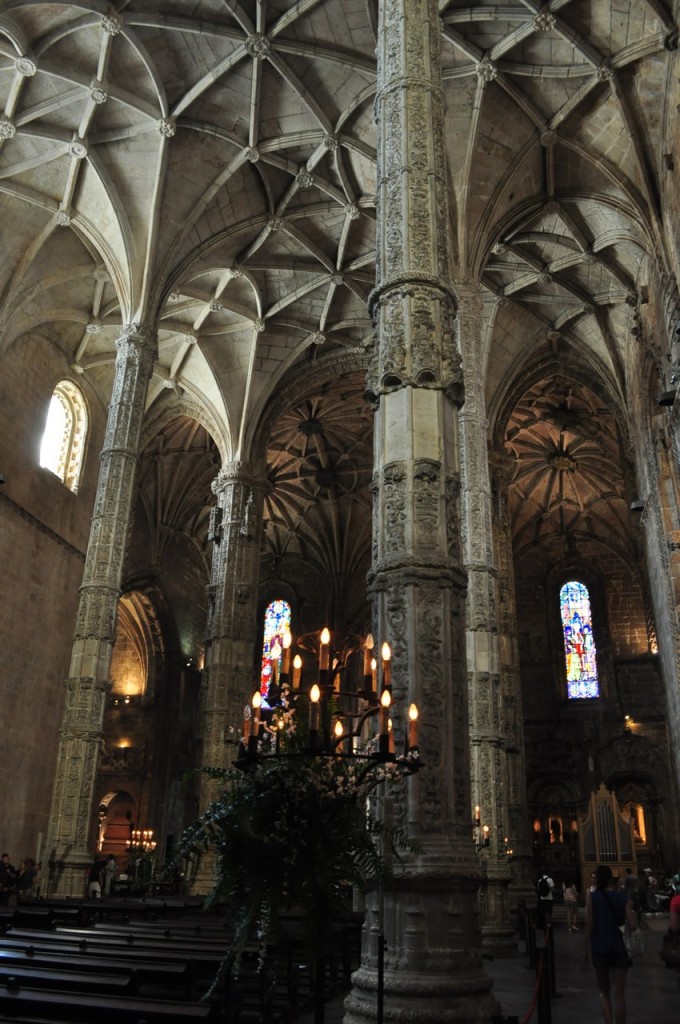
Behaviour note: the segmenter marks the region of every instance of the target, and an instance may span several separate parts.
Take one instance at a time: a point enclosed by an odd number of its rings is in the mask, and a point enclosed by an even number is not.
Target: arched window
[[[85,447],[88,422],[86,405],[82,393],[72,382],[65,380],[57,384],[51,399],[40,451],[40,465],[57,475],[62,482],[73,492],[77,493]]]
[[[264,631],[260,689],[263,695],[266,696],[271,676],[271,651],[277,641],[281,650],[283,646],[283,637],[286,632],[290,632],[292,619],[291,612],[291,605],[286,600],[274,600],[267,606],[264,616]]]
[[[594,639],[590,598],[587,587],[581,582],[573,580],[565,583],[560,590],[560,610],[565,652],[567,687],[567,696],[571,699],[595,698],[599,697],[599,689],[596,659],[596,648]]]

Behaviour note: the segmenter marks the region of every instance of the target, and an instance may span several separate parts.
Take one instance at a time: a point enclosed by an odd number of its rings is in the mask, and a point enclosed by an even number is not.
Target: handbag
[[[667,967],[680,968],[680,932],[669,930],[663,937],[660,957]]]
[[[631,928],[624,924],[620,926],[620,930],[623,936],[624,944],[629,957],[634,958],[642,955],[645,951],[645,944],[643,932],[639,927]]]

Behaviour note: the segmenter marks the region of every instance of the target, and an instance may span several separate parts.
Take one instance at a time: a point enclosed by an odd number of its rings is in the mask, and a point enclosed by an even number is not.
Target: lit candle
[[[293,689],[298,689],[300,685],[300,681],[302,664],[302,659],[300,655],[296,654],[293,660],[293,668],[292,685]]]
[[[334,727],[335,743],[335,747],[336,755],[340,756],[341,752],[341,743],[343,736],[343,727],[341,719],[337,719]]]
[[[484,825],[482,829],[483,837],[483,842],[485,846],[488,846],[490,842],[490,828],[488,825]]]
[[[382,646],[381,651],[383,678],[383,688],[388,687],[391,682],[391,650],[389,645],[386,641]]]
[[[320,639],[319,666],[320,671],[328,670],[330,661],[330,632],[326,626],[321,632]]]
[[[411,703],[408,714],[409,716],[409,748],[412,749],[418,747],[418,710],[415,703]]]
[[[292,641],[292,636],[289,630],[286,630],[283,636],[283,652],[282,667],[281,669],[282,673],[287,675],[290,671],[290,653]]]
[[[363,673],[364,676],[370,676],[371,674],[372,653],[374,646],[374,637],[369,633],[365,639],[364,644]]]
[[[376,658],[371,658],[371,690],[374,694],[377,693],[377,662]]]
[[[481,819],[481,809],[479,805],[475,805],[474,818],[475,826],[479,826]]]
[[[310,690],[310,718],[309,723],[310,733],[318,733],[319,725],[319,714],[320,710],[319,706],[320,696],[320,687],[315,683]]]
[[[392,726],[392,720],[388,718],[388,752],[393,755],[395,751],[394,734]]]
[[[391,695],[389,690],[384,689],[381,696],[380,702],[381,706],[379,714],[379,731],[381,736],[387,736],[389,728],[389,710],[391,703]]]
[[[252,712],[252,732],[257,736],[259,731],[260,719],[260,711],[262,703],[262,695],[258,689],[253,695],[251,700]]]

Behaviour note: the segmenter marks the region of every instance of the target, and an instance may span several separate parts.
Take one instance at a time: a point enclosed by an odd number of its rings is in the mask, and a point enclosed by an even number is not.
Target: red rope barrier
[[[539,961],[537,967],[536,982],[532,996],[532,1000],[529,1008],[525,1016],[521,1019],[520,1024],[528,1024],[536,1008],[538,993],[540,988],[544,966],[544,960],[548,944],[551,939],[551,928],[544,932],[546,939],[546,943],[539,956]]]

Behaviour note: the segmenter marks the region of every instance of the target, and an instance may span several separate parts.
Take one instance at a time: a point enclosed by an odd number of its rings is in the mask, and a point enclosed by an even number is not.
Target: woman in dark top
[[[606,1024],[626,1024],[625,989],[627,970],[631,962],[628,956],[620,928],[624,923],[633,929],[636,924],[636,916],[631,902],[622,889],[611,888],[612,872],[610,866],[602,865],[596,869],[596,885],[594,890],[588,893],[586,903],[586,923],[584,935],[584,960],[587,965],[589,945],[597,981],[602,1011]]]

